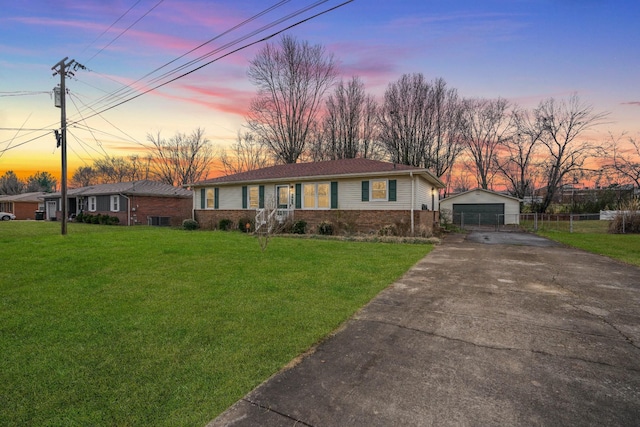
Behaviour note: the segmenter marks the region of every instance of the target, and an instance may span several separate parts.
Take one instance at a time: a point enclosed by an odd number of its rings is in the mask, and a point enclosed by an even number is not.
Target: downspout
[[[414,213],[415,191],[415,181],[412,170],[411,172],[410,170],[411,186],[411,210],[410,208],[411,216],[411,235],[413,236],[415,235],[414,230]]]
[[[131,202],[129,198],[125,195],[121,193],[118,194],[126,199],[127,199],[127,226],[129,226],[131,225],[130,220],[131,222]]]

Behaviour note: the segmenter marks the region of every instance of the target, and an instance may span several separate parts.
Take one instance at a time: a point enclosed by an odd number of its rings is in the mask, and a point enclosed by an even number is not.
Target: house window
[[[96,203],[96,198],[95,196],[91,196],[89,197],[88,198],[88,210],[91,212],[95,212],[97,208]]]
[[[387,180],[371,180],[371,200],[375,201],[376,200],[387,201]]]
[[[206,192],[206,208],[209,209],[214,208],[214,190],[212,189],[207,189]]]
[[[310,183],[303,185],[303,208],[308,209],[329,209],[331,200],[330,197],[330,183]]]
[[[249,204],[248,202],[249,209],[258,209],[259,207],[259,187],[257,186],[250,186],[252,187],[248,187],[248,194]]]
[[[119,210],[119,196],[117,195],[112,195],[110,199],[110,210],[113,212],[118,212]]]

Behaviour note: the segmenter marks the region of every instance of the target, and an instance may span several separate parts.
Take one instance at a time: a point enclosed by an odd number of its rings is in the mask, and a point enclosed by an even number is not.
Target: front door
[[[57,202],[53,201],[47,201],[46,204],[46,211],[47,219],[52,220],[56,220]]]
[[[276,187],[277,201],[277,209],[289,209],[290,199],[290,190],[288,185],[279,185]]]

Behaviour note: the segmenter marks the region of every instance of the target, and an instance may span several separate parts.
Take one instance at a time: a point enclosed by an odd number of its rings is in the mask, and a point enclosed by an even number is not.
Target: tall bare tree
[[[593,106],[583,103],[575,93],[567,100],[557,101],[553,98],[544,99],[535,110],[536,119],[544,129],[541,138],[544,154],[546,159],[543,164],[543,183],[547,190],[540,207],[542,212],[546,211],[566,176],[568,176],[582,170],[586,160],[596,155],[597,145],[592,142],[577,139],[587,131],[602,122],[608,114],[603,112],[595,112]]]
[[[461,102],[458,97],[457,90],[453,88],[448,88],[445,79],[437,78],[431,86],[429,95],[432,119],[427,122],[433,125],[433,130],[430,134],[432,139],[426,143],[424,157],[424,166],[439,176],[444,176],[454,165],[463,147],[460,141],[459,134],[462,122],[462,113]]]
[[[265,146],[257,141],[254,134],[247,132],[243,133],[239,131],[236,142],[232,144],[229,150],[221,150],[219,157],[222,164],[224,174],[228,175],[262,168],[270,165],[271,161]]]
[[[522,199],[528,196],[533,196],[538,172],[536,154],[539,149],[544,128],[529,110],[514,110],[514,115],[516,131],[512,138],[506,139],[496,154],[496,166],[500,174],[506,181],[508,191],[512,196]]]
[[[338,83],[333,92],[327,98],[325,106],[326,111],[322,126],[321,137],[317,140],[321,143],[314,148],[316,159],[337,159],[361,157],[366,158],[373,158],[377,157],[375,134],[375,125],[377,105],[373,96],[366,94],[364,84],[358,77],[354,76],[346,83],[342,80]]]
[[[499,147],[512,137],[514,133],[514,117],[509,110],[510,104],[504,99],[486,99],[475,98],[463,100],[461,139],[472,159],[478,184],[482,189],[488,189],[495,172],[495,157]]]
[[[431,137],[432,131],[429,100],[430,85],[421,73],[402,75],[398,81],[390,83],[384,95],[384,101],[379,114],[380,140],[392,162],[415,166],[422,166],[424,162],[424,155],[426,143]]]
[[[146,139],[153,144],[154,160],[152,166],[152,170],[159,180],[174,186],[179,186],[199,181],[207,177],[214,157],[214,151],[209,140],[204,135],[204,129],[198,128],[188,135],[178,132],[172,137],[168,139],[163,139],[159,131],[156,135],[148,134]]]
[[[269,43],[251,60],[248,75],[250,80],[258,89],[257,96],[251,102],[247,119],[249,127],[261,142],[265,143],[277,160],[283,163],[295,163],[306,149],[312,125],[316,120],[323,96],[333,82],[337,72],[333,56],[327,53],[321,45],[310,45],[307,41],[301,42],[292,36],[284,35],[278,45]]]

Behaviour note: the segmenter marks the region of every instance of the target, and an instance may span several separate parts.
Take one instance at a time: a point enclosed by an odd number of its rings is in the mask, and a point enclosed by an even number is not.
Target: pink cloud
[[[621,105],[627,105],[636,106],[640,106],[640,101],[630,101],[628,102],[622,102]]]

